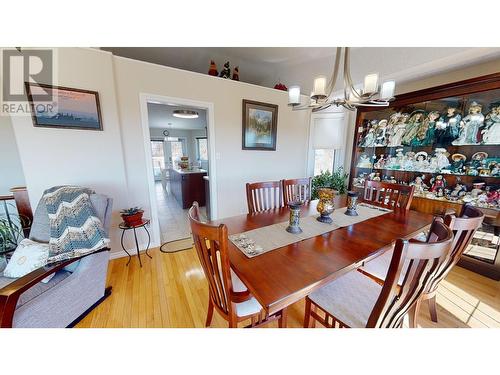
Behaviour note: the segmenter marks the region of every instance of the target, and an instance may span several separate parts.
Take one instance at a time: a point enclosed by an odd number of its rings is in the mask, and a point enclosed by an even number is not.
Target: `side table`
[[[148,244],[145,251],[146,255],[151,259],[153,258],[147,252],[149,248],[151,239],[150,234],[147,227],[150,223],[150,219],[144,219],[138,224],[133,226],[129,226],[123,222],[119,224],[119,228],[122,230],[121,241],[121,245],[123,249],[129,257],[129,259],[126,265],[128,266],[132,257],[130,253],[126,249],[123,243],[124,235],[127,230],[133,230],[136,248],[137,256],[139,260],[140,266],[142,269],[142,263],[140,255],[136,229],[140,228],[144,228],[148,236]]]

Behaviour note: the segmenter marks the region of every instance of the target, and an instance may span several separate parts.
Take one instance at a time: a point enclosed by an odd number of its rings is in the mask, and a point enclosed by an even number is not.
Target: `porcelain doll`
[[[425,184],[424,179],[424,175],[420,176],[416,176],[414,182],[413,180],[410,184],[410,186],[415,186],[415,192],[413,192],[417,195],[423,195],[426,190],[428,189],[428,185]]]
[[[438,146],[447,146],[451,144],[454,140],[458,138],[459,134],[459,128],[462,117],[458,110],[455,106],[451,106],[447,108],[447,115],[442,115],[436,123],[435,126],[435,135],[434,133],[435,141]]]
[[[448,168],[450,165],[450,163],[447,157],[448,154],[446,149],[442,148],[436,148],[435,151],[435,155],[436,159],[437,167],[439,170]]]
[[[431,111],[420,125],[417,131],[415,138],[411,142],[411,146],[426,146],[431,145],[434,141],[435,126],[436,122],[440,115],[438,111]]]
[[[448,199],[456,201],[457,200],[462,197],[466,194],[466,186],[459,182],[458,181],[454,188],[447,197]]]
[[[402,164],[402,169],[407,171],[411,171],[415,170],[415,153],[411,151],[410,151],[405,154]]]
[[[378,121],[373,119],[370,123],[367,133],[361,145],[361,147],[374,147],[376,138],[376,129]]]
[[[389,140],[388,146],[390,147],[394,147],[401,146],[401,142],[404,135],[406,131],[407,122],[409,117],[409,114],[405,113],[399,116],[398,121],[394,126],[392,130],[392,135]]]
[[[407,125],[405,133],[402,139],[402,145],[410,145],[417,133],[424,119],[424,112],[421,110],[417,110],[412,113],[408,121],[408,125]]]
[[[471,191],[471,195],[473,198],[477,198],[479,195],[483,193],[483,189],[485,184],[484,182],[475,182],[477,183],[473,183],[473,188]]]
[[[380,156],[379,154],[379,158],[374,164],[374,168],[379,169],[383,169],[385,166],[385,161],[384,156],[382,153]]]
[[[386,128],[385,136],[386,138],[386,145],[388,145],[394,133],[394,128],[397,123],[398,122],[401,115],[400,111],[392,114],[389,118]]]
[[[388,121],[384,119],[380,120],[376,127],[375,134],[375,141],[374,146],[377,147],[383,147],[387,145],[386,136],[386,129]]]
[[[484,121],[484,116],[481,112],[483,106],[476,102],[472,102],[469,108],[468,116],[467,114],[460,123],[460,133],[458,138],[451,143],[454,145],[463,145],[472,144],[470,145],[478,144],[477,139],[478,132]]]
[[[369,156],[365,155],[367,154],[362,154],[360,157],[360,158],[357,165],[358,168],[372,168],[373,166]]]
[[[375,173],[375,174],[372,179],[374,181],[381,181],[380,173]]]
[[[425,151],[419,151],[415,156],[415,161],[414,168],[416,171],[420,171],[425,172],[423,171],[428,171],[429,168],[428,155]]]
[[[463,174],[464,172],[464,167],[466,159],[466,156],[462,154],[453,154],[451,158],[452,158],[451,171],[454,174]]]
[[[485,121],[485,127],[482,131],[482,143],[487,144],[500,144],[500,105],[498,106],[492,107],[490,113],[486,116]]]
[[[431,186],[430,191],[432,192],[436,192],[438,188],[443,188],[443,190],[446,186],[446,180],[444,179],[442,175],[437,175],[436,177],[431,179],[430,182],[431,182]]]

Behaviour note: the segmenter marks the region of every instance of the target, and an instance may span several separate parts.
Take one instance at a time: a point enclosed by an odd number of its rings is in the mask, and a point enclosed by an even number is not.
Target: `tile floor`
[[[189,237],[190,235],[190,230],[188,216],[188,209],[182,209],[182,208],[170,192],[170,185],[168,181],[164,188],[161,182],[156,182],[155,186],[158,208],[158,212],[161,234],[161,239],[162,243],[173,241]],[[201,207],[200,211],[204,216],[206,213],[205,207]]]

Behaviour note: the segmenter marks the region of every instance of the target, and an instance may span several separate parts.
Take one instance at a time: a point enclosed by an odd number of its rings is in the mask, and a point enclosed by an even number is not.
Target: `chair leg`
[[[278,321],[278,324],[279,328],[286,328],[287,326],[287,309],[286,307],[281,310],[280,317]]]
[[[207,315],[205,326],[208,327],[210,326],[212,319],[214,310],[214,306],[212,301],[209,295],[209,301]]]
[[[416,302],[410,309],[408,315],[409,313],[409,327],[412,328],[417,328],[417,318],[419,313],[421,302],[421,298],[419,298]]]
[[[436,296],[435,294],[430,298],[428,300],[429,310],[431,319],[432,321],[438,323],[437,314]]]
[[[238,327],[238,323],[236,318],[233,316],[229,316],[229,321],[228,319],[229,327],[230,328],[236,328]]]
[[[305,306],[305,310],[303,327],[305,328],[309,328],[311,315],[311,301],[306,296]]]

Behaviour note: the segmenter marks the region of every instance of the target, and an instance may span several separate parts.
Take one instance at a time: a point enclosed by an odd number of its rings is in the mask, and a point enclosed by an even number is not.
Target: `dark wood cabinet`
[[[204,181],[203,177],[207,175],[207,172],[203,170],[195,170],[191,171],[187,170],[185,171],[177,169],[170,169],[170,181],[171,191],[177,202],[181,205],[184,210],[190,207],[194,201],[198,202],[200,206],[205,206],[206,202],[205,189]]]

